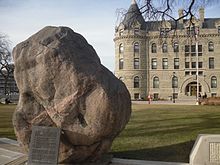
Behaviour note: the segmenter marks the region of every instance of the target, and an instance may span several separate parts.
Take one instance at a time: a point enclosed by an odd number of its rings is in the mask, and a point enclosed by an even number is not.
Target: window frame
[[[139,76],[135,76],[133,80],[133,87],[136,88],[140,88],[140,80]]]
[[[155,76],[153,79],[153,88],[159,88],[159,77]]]

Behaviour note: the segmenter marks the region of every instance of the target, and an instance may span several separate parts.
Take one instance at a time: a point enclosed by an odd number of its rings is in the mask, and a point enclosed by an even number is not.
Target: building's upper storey
[[[209,33],[210,29],[212,33],[217,32],[215,33],[220,33],[220,18],[205,18],[204,15],[204,8],[200,8],[199,11],[199,18],[193,18],[192,20],[182,19],[178,20],[180,21],[170,21],[172,20],[164,21],[145,21],[135,0],[132,0],[132,3],[128,11],[125,15],[124,19],[115,30],[116,30],[115,36],[117,40],[118,37],[122,37],[127,35],[131,35],[138,34],[143,36],[152,35],[168,36],[168,32],[172,32],[172,30],[174,30],[181,31],[177,34],[180,35],[187,35],[191,34],[195,32],[194,28],[197,27],[199,28],[201,34],[204,32]],[[179,13],[179,17],[183,17],[183,10],[181,9],[177,12]]]

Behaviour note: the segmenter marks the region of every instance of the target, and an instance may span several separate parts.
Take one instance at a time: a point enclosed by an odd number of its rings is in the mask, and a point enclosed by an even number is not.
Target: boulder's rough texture
[[[123,82],[117,79],[111,72],[101,65],[100,60],[92,46],[87,43],[87,42],[81,35],[74,32],[69,28],[65,27],[45,27],[25,41],[17,45],[13,50],[13,56],[15,63],[15,78],[20,92],[19,101],[13,117],[13,122],[17,138],[21,143],[22,146],[27,152],[29,147],[31,133],[33,125],[59,127],[62,131],[59,154],[59,162],[65,163],[82,162],[92,162],[96,161],[104,154],[109,151],[113,140],[124,128],[130,117],[131,109],[131,103],[128,91]]]

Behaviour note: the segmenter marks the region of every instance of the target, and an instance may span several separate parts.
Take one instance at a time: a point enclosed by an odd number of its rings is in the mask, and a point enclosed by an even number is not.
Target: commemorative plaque
[[[60,135],[60,129],[55,127],[54,127],[34,126],[33,127],[31,137],[30,147],[29,151],[28,160],[28,165],[56,165],[58,160],[59,147]]]

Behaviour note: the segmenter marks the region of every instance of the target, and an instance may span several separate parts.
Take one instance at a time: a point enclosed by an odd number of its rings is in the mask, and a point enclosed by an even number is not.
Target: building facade
[[[178,99],[195,99],[199,92],[202,95],[207,94],[208,97],[220,96],[220,18],[204,18],[204,8],[200,8],[199,13],[199,18],[193,18],[193,21],[182,19],[177,22],[169,21],[145,21],[140,12],[137,3],[133,0],[129,9],[122,22],[116,27],[114,40],[115,44],[115,75],[125,83],[130,93],[132,99],[146,99],[150,94],[156,99],[169,99],[173,98]],[[183,11],[179,10],[179,16],[183,15]]]
[[[0,99],[3,98],[9,98],[10,100],[17,101],[18,99],[19,92],[16,82],[14,78],[14,76],[13,72],[10,72],[8,76],[7,73],[2,73],[6,75],[7,75],[7,81],[6,79],[1,73],[0,76]],[[11,64],[8,66],[12,68],[10,70],[14,71],[14,66],[15,65]],[[4,70],[1,72],[5,72]]]

